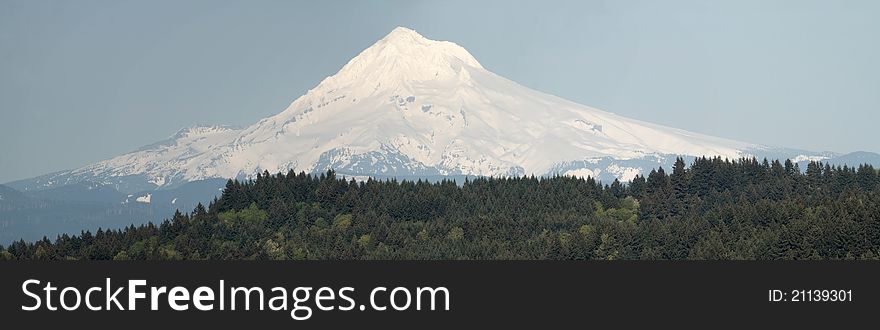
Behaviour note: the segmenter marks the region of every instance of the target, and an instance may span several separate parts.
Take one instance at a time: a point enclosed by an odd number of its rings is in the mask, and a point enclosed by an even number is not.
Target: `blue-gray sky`
[[[536,1],[76,1],[0,0],[0,183],[81,166],[166,138],[182,127],[198,124],[246,125],[282,110],[292,101],[398,25],[409,27],[432,39],[453,41],[467,48],[487,69],[532,88],[633,118],[743,141],[821,151],[880,151],[876,128],[880,115],[880,1]]]

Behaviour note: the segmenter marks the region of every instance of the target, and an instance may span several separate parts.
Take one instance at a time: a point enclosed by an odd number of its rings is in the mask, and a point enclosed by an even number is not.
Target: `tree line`
[[[253,181],[229,180],[222,194],[206,207],[200,204],[191,213],[178,213],[161,223],[69,235],[32,242],[19,241],[0,249],[0,259],[25,260],[132,260],[243,259],[301,260],[326,259],[605,259],[712,259],[772,260],[779,259],[880,259],[880,173],[870,165],[851,167],[810,162],[804,172],[790,160],[784,162],[750,159],[731,160],[704,157],[695,159],[689,167],[679,158],[669,173],[661,167],[626,184],[616,181],[606,185],[591,178],[533,176],[467,179],[463,182],[443,181],[376,180],[356,181],[329,171],[316,176],[303,173],[258,174]]]

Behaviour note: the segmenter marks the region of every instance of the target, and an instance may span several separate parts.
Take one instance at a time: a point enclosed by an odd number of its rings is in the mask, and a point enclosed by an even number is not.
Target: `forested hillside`
[[[20,241],[0,250],[1,259],[386,259],[880,259],[880,176],[872,166],[838,167],[811,162],[804,172],[791,162],[700,158],[687,168],[680,158],[669,174],[662,167],[625,185],[618,182],[605,185],[588,178],[557,177],[481,178],[463,182],[377,181],[355,182],[330,172],[316,176],[292,173],[272,175],[266,173],[249,182],[229,181],[222,196],[206,208],[200,205],[189,214],[180,213],[160,224],[90,232],[31,243]]]

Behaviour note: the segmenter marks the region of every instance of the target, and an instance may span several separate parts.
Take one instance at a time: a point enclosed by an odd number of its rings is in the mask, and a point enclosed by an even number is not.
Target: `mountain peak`
[[[395,88],[413,81],[425,81],[446,80],[458,77],[459,73],[464,69],[484,70],[478,61],[464,48],[452,42],[432,40],[424,37],[416,31],[403,27],[398,27],[353,58],[335,75],[327,78],[316,89],[334,90],[344,86],[369,85],[386,90]]]
[[[404,27],[398,26],[392,30],[389,34],[384,37],[383,40],[393,41],[398,42],[421,42],[428,41],[428,39],[424,38],[421,34],[411,29]]]

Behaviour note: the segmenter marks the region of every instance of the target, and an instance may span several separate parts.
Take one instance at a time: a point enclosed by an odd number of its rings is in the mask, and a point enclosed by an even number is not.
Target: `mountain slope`
[[[398,28],[352,59],[336,74],[325,79],[283,111],[240,130],[219,126],[198,127],[182,130],[167,140],[124,155],[75,170],[56,173],[9,184],[21,190],[35,190],[84,181],[108,184],[125,193],[178,185],[185,182],[211,178],[247,178],[263,171],[278,172],[290,170],[316,172],[334,169],[343,175],[393,177],[472,175],[484,176],[569,174],[593,176],[604,180],[621,179],[625,180],[658,166],[668,166],[676,156],[720,156],[732,159],[747,156],[761,156],[762,146],[714,137],[639,121],[595,109],[527,88],[488,71],[462,47],[450,42],[430,40],[407,28]]]
[[[20,205],[28,205],[33,204],[33,200],[22,193],[14,189],[4,185],[0,185],[0,212],[20,207]]]

